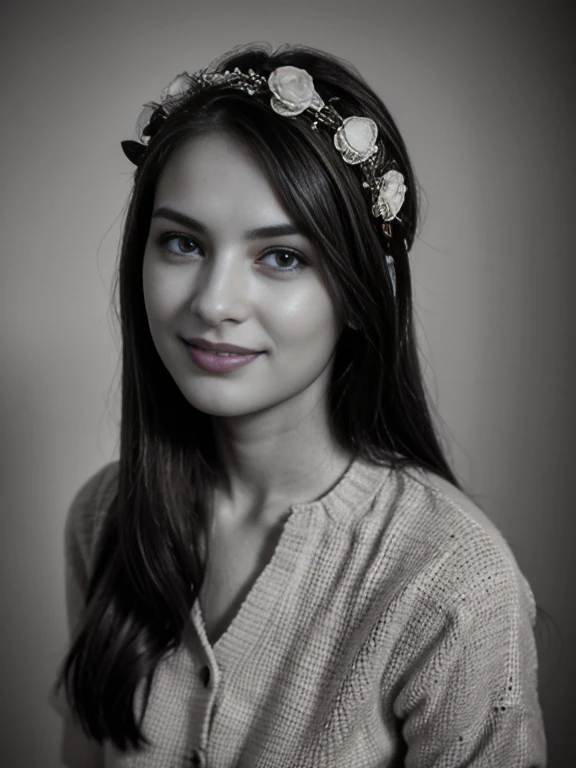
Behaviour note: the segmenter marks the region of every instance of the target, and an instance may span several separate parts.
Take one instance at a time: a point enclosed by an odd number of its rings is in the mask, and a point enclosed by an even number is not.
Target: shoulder
[[[382,626],[395,632],[393,651],[382,679],[382,689],[389,696],[396,716],[404,722],[403,732],[413,760],[417,752],[423,764],[431,764],[440,752],[453,765],[456,753],[468,764],[477,763],[471,755],[492,755],[499,765],[509,764],[519,745],[533,751],[535,763],[544,756],[545,740],[537,693],[537,654],[534,635],[535,605],[532,593],[505,538],[480,507],[466,494],[431,471],[403,467],[397,476],[384,541],[394,563],[395,601],[387,605]]]
[[[113,499],[117,489],[119,462],[114,461],[106,464],[90,476],[79,488],[73,498],[66,517],[65,528],[65,540],[67,552],[73,557],[81,556],[86,563],[92,556],[95,541],[104,520],[105,514]]]
[[[536,618],[536,605],[530,585],[522,573],[510,546],[501,532],[488,516],[470,497],[436,473],[419,468],[410,467],[399,470],[393,506],[387,525],[389,539],[393,542],[391,553],[398,562],[400,573],[408,580],[412,595],[449,611],[474,610],[475,602],[480,600],[493,605],[507,603],[510,611],[521,610],[533,625]]]
[[[506,555],[513,556],[509,545],[501,532],[484,511],[465,493],[441,476],[429,470],[409,467],[403,471],[412,492],[419,492],[422,501],[433,508],[433,514],[430,518],[430,522],[442,526],[454,525],[457,529],[469,531],[471,535],[475,532],[478,538],[489,541]]]

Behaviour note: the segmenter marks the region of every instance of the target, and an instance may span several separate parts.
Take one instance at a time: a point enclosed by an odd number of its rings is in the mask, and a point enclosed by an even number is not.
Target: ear
[[[138,142],[131,140],[126,140],[121,142],[122,149],[126,157],[135,165],[139,165],[144,151],[146,147]]]

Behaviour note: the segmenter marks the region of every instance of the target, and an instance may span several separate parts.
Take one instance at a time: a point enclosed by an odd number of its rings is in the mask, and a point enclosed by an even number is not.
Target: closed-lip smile
[[[221,343],[215,343],[199,337],[183,338],[188,345],[200,348],[210,352],[225,352],[243,354],[258,354],[262,352],[262,350],[256,350],[231,344]]]

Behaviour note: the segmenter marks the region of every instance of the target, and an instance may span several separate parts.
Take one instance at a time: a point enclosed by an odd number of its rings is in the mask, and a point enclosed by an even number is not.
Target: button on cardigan
[[[105,768],[185,768],[190,765],[225,768],[545,768],[546,740],[537,691],[537,657],[533,630],[537,616],[532,592],[502,534],[467,496],[433,472],[410,468],[393,470],[356,458],[328,493],[313,502],[293,504],[270,562],[263,569],[225,633],[211,646],[208,642],[198,601],[193,602],[182,645],[164,657],[157,668],[143,727],[152,744],[140,752],[121,752],[106,740],[103,747],[87,742]],[[65,533],[67,610],[71,630],[80,620],[96,539],[117,486],[118,462],[111,462],[94,474],[77,493],[68,512]],[[69,723],[70,713],[62,692],[50,701]],[[142,704],[142,686],[136,694],[137,708]],[[85,768],[81,760],[70,768]]]

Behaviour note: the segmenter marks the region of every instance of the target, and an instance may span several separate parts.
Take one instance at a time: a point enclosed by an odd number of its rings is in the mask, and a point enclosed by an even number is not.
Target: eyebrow
[[[152,218],[165,218],[188,228],[204,234],[208,234],[208,228],[202,223],[190,216],[175,210],[168,207],[160,207],[153,212]],[[282,223],[284,224],[272,225],[248,230],[244,232],[244,239],[260,239],[276,237],[288,235],[301,234],[297,228],[291,223]]]

